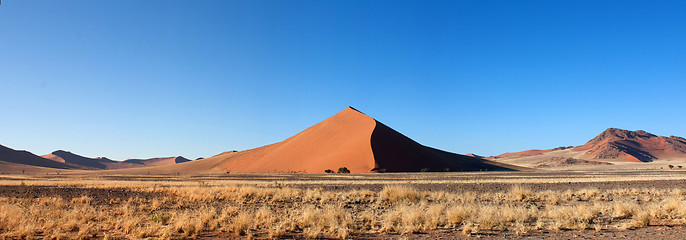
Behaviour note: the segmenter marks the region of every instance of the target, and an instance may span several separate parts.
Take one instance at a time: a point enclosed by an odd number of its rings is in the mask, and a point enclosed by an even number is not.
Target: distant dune
[[[41,156],[44,158],[52,160],[56,162],[67,163],[75,165],[81,166],[85,169],[117,169],[126,168],[141,167],[141,164],[128,163],[117,161],[111,160],[104,157],[90,158],[75,154],[68,151],[59,150],[46,155]]]
[[[176,156],[178,157],[165,157],[161,158],[141,159],[128,159],[123,162],[125,163],[129,163],[138,164],[144,166],[157,166],[172,165],[192,161],[181,156]]]
[[[673,136],[667,137],[659,136],[640,130],[632,131],[614,128],[609,128],[583,145],[575,147],[562,147],[545,150],[533,150],[511,153],[505,153],[487,159],[528,167],[556,167],[580,165],[593,165],[601,168],[608,165],[630,162],[642,163],[663,160],[686,161],[686,139]]]
[[[26,151],[19,151],[0,145],[0,173],[19,173],[24,172],[28,173],[49,172],[61,172],[65,173],[71,170],[100,170],[123,169],[171,165],[192,161],[181,156],[144,159],[129,159],[125,161],[115,161],[104,157],[90,158],[75,154],[67,151],[59,150],[42,156],[38,156]]]
[[[0,145],[0,162],[9,163],[13,164],[4,164],[2,169],[0,169],[0,172],[8,171],[10,167],[19,169],[23,168],[28,169],[32,166],[47,168],[62,169],[66,170],[69,169],[80,169],[80,167],[62,162],[57,162],[46,159],[38,156],[26,151],[15,150],[4,146]]]
[[[145,159],[130,159],[123,161],[116,161],[104,157],[90,158],[79,155],[67,151],[59,150],[50,154],[44,155],[42,157],[56,162],[65,163],[81,167],[81,169],[101,170],[118,169],[124,169],[145,167],[154,166],[160,166],[177,164],[192,161],[180,156],[174,157],[168,157]]]
[[[533,150],[526,150],[526,151],[510,153],[511,152],[501,154],[501,155],[496,156],[496,158],[515,158],[533,156],[541,155],[545,153],[553,151],[552,149],[545,150],[541,150],[535,149]]]
[[[124,170],[122,171],[142,173],[148,172],[159,173],[215,173],[236,172],[284,172],[307,173],[323,173],[328,169],[336,171],[343,166],[354,173],[383,172],[452,171],[505,170],[513,170],[522,168],[472,157],[447,152],[421,145],[361,112],[349,107],[327,119],[281,142],[253,149],[238,152],[230,151],[208,158],[171,166]]]

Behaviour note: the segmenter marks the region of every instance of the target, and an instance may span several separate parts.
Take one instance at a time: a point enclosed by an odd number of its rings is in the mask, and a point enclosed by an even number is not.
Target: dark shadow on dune
[[[125,163],[130,163],[135,164],[144,165],[145,163],[148,159],[128,159],[123,161]]]
[[[100,169],[105,169],[108,167],[102,162],[115,162],[115,161],[104,158],[99,159],[91,158],[84,157],[67,151],[59,150],[52,153],[52,154],[64,159],[66,163],[74,164],[91,168]]]
[[[377,121],[371,136],[371,144],[372,150],[375,160],[375,168],[371,171],[406,172],[418,172],[424,170],[435,172],[450,171],[478,171],[482,170],[495,171],[514,171],[514,169],[493,165],[484,160],[477,158],[448,152],[424,146],[381,123]]]
[[[2,146],[0,144],[0,160],[7,162],[43,167],[62,169],[74,169],[77,168],[63,163],[57,162],[43,158],[26,151],[16,150]]]
[[[181,156],[177,156],[179,157],[156,158],[144,159],[128,159],[122,162],[127,163],[138,164],[144,166],[151,163],[154,163],[170,159],[175,164],[177,164],[192,161]]]

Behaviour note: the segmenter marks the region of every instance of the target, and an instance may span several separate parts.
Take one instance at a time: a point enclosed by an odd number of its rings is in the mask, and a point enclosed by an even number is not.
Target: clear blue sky
[[[686,1],[411,1],[179,1],[3,0],[0,6],[0,144],[44,155],[60,148],[91,157],[102,156],[118,159],[181,155],[191,158],[206,157],[228,150],[242,150],[281,141],[351,105],[422,144],[455,152],[494,155],[510,151],[583,144],[606,128],[642,129],[660,135],[686,136]]]

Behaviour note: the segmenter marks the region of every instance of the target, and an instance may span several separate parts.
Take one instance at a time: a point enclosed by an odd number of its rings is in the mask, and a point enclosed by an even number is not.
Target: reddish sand
[[[48,159],[58,162],[67,163],[80,166],[83,166],[84,169],[111,169],[115,167],[121,163],[121,162],[114,161],[103,157],[94,158],[90,158],[82,156],[67,151],[60,150],[52,152],[51,154],[44,155],[41,157]]]
[[[379,171],[400,172],[410,172],[423,170],[436,171],[447,171],[510,170],[522,168],[438,150],[421,145],[370,117],[350,107],[329,118],[281,142],[253,149],[236,152],[227,152],[208,158],[171,166],[125,170],[129,172],[134,171],[138,173],[209,173],[240,172],[282,172],[323,173],[328,169],[335,171],[344,166],[353,173],[363,173]]]
[[[59,150],[50,154],[44,155],[42,157],[56,162],[65,163],[78,166],[82,169],[98,170],[113,169],[122,169],[135,168],[176,164],[191,161],[180,156],[176,157],[157,158],[147,159],[131,159],[124,161],[115,161],[104,157],[90,158],[82,156],[67,151]]]
[[[679,137],[671,136],[669,137],[657,136],[641,130],[635,131],[631,131],[613,128],[609,128],[599,135],[584,145],[574,148],[575,151],[586,151],[586,155],[595,159],[612,159],[636,162],[648,162],[656,159],[680,157],[686,157],[686,139]]]
[[[517,167],[492,162],[478,158],[448,152],[424,146],[416,142],[396,131],[377,121],[371,137],[371,143],[375,164],[374,171],[383,170],[397,172],[430,171],[468,171],[491,170],[513,170]]]
[[[375,166],[370,140],[376,122],[371,118],[351,108],[347,108],[341,112],[315,125],[296,135],[278,143],[251,150],[248,153],[216,156],[225,159],[220,166],[224,169],[237,172],[297,172],[322,173],[327,169],[337,170],[341,167],[346,167],[352,172],[370,172]]]
[[[261,172],[323,173],[328,169],[336,171],[343,166],[353,173],[382,172],[455,171],[506,170],[518,170],[523,168],[470,156],[455,154],[424,146],[420,144],[353,108],[349,107],[329,118],[281,142],[253,149],[238,152],[228,151],[209,158],[190,161],[184,158],[131,159],[123,162],[115,161],[105,158],[88,158],[64,151],[56,151],[43,157],[53,164],[64,164],[79,166],[84,169],[108,170],[101,173],[162,174],[189,173]]]
[[[532,156],[541,155],[545,153],[553,151],[552,149],[545,150],[541,150],[535,149],[533,150],[529,150],[518,152],[511,153],[509,152],[493,157],[496,158],[516,158]]]
[[[216,155],[215,156],[230,154],[236,153],[238,151],[234,150],[230,150],[232,151],[226,151]]]
[[[534,156],[543,155],[554,158],[558,150],[566,150],[571,148],[573,152],[579,152],[582,156],[575,156],[583,159],[592,160],[642,162],[648,162],[659,159],[682,158],[686,158],[686,139],[679,137],[672,136],[668,137],[661,136],[657,136],[641,130],[635,131],[631,131],[614,128],[609,128],[582,146],[574,147],[562,147],[554,149],[542,150],[531,150],[513,153],[506,153],[490,158],[493,159],[505,159],[510,160]],[[568,156],[565,151],[560,151],[561,156]],[[583,163],[583,161],[577,161],[577,163]]]
[[[79,167],[74,165],[68,164],[61,162],[50,161],[50,160],[43,158],[26,151],[15,150],[4,146],[0,145],[0,162],[13,163],[6,166],[16,166],[15,164],[35,166],[40,167],[52,168],[61,169],[78,169]]]

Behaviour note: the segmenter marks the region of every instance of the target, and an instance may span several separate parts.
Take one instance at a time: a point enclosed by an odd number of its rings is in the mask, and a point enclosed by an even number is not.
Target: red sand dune
[[[50,154],[44,155],[41,157],[57,162],[79,166],[83,169],[99,170],[112,169],[121,169],[136,168],[152,166],[158,166],[182,163],[191,161],[180,156],[176,157],[157,158],[147,159],[131,159],[124,161],[115,161],[104,157],[90,158],[82,156],[67,151],[59,150]]]
[[[253,149],[237,152],[228,152],[208,158],[173,166],[139,169],[135,171],[150,171],[155,173],[192,172],[217,173],[232,172],[288,172],[323,173],[327,168],[335,171],[344,166],[354,173],[362,173],[378,171],[401,172],[419,171],[425,169],[432,171],[476,171],[484,169],[493,170],[512,170],[521,168],[509,165],[442,151],[421,145],[370,117],[350,107],[329,118],[281,142]]]
[[[543,150],[533,149],[535,150],[529,150],[518,152],[511,153],[511,152],[504,153],[500,155],[493,157],[494,158],[516,158],[532,156],[541,155],[545,153],[553,151],[553,149]]]
[[[0,161],[10,163],[32,166],[60,169],[79,169],[81,167],[73,165],[60,162],[51,161],[33,154],[27,151],[16,150],[0,145]]]
[[[228,154],[232,154],[237,152],[236,150],[232,150],[230,151],[226,151],[216,155],[215,156],[225,155]]]
[[[75,166],[82,169],[109,170],[102,173],[150,173],[159,174],[192,173],[259,172],[286,172],[323,173],[327,168],[335,171],[344,166],[354,173],[385,171],[394,172],[410,172],[423,170],[436,171],[518,170],[523,168],[473,157],[456,154],[424,146],[399,133],[374,119],[350,107],[329,118],[281,142],[253,149],[238,152],[228,151],[209,158],[190,161],[182,157],[147,159],[131,159],[121,162],[103,158],[88,158],[65,151],[56,151],[42,157],[44,164],[59,166]]]
[[[76,165],[81,166],[88,169],[110,169],[113,165],[117,165],[119,162],[114,161],[103,157],[93,158],[89,158],[82,156],[67,151],[60,150],[41,156],[44,158],[52,160],[56,162],[67,163]]]
[[[176,156],[178,157],[165,157],[161,158],[141,159],[128,159],[123,162],[125,163],[129,163],[138,164],[142,166],[160,166],[177,164],[192,161],[181,156]]]

